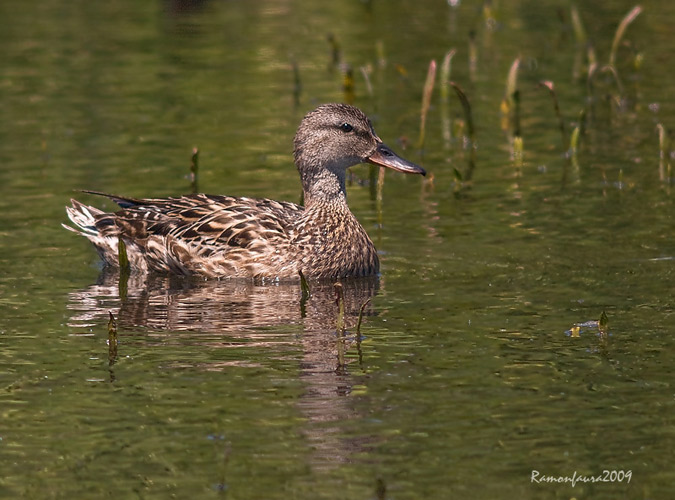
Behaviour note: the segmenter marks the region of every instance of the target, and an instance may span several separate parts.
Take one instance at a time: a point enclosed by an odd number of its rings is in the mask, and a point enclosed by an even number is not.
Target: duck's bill
[[[366,158],[366,161],[373,164],[390,168],[405,173],[426,175],[425,170],[421,167],[400,157],[384,144],[380,143],[374,152],[370,156]]]

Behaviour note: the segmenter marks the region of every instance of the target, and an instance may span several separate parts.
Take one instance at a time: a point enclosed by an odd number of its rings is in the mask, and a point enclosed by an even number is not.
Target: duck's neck
[[[345,183],[345,178],[346,174],[344,169],[337,169],[336,171],[325,169],[306,173],[301,175],[304,197],[304,204],[306,209],[310,209],[315,206],[336,205],[334,204],[347,206]]]

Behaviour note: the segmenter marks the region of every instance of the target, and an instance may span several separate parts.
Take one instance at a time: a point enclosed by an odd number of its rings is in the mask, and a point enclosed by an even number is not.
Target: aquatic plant
[[[366,89],[370,98],[374,94],[370,76],[372,73],[372,66],[369,64],[361,66],[359,69],[364,79],[366,85]]]
[[[514,136],[520,136],[519,111],[519,94],[517,86],[518,78],[518,72],[520,65],[520,58],[516,58],[510,67],[506,81],[505,94],[501,103],[502,119],[502,129],[509,132]]]
[[[198,162],[199,152],[198,148],[194,147],[192,153],[191,157],[190,170],[190,174],[191,192],[194,194],[198,193],[198,170],[199,166]]]
[[[442,130],[443,138],[446,146],[449,146],[452,138],[452,130],[449,115],[448,103],[449,91],[449,86],[451,70],[451,62],[456,50],[452,49],[445,54],[443,61],[441,65],[439,87],[441,107],[440,107]]]
[[[603,310],[598,321],[598,329],[601,334],[606,334],[608,331],[608,323],[609,325],[608,317],[605,311]]]
[[[580,15],[579,14],[577,7],[573,4],[570,9],[573,32],[575,36],[577,43],[581,45],[586,44],[587,40],[586,32]]]
[[[301,288],[302,296],[305,300],[310,297],[311,293],[310,288],[306,279],[304,275],[301,270],[299,271],[298,271],[300,279]]]
[[[345,329],[345,321],[344,319],[345,311],[343,284],[338,282],[334,284],[334,288],[336,295],[336,302],[338,309],[336,324],[337,336],[337,347],[338,365],[337,370],[342,370],[345,365],[345,347],[344,343]]]
[[[353,104],[355,97],[355,84],[352,67],[348,64],[343,64],[343,87],[344,101],[348,104]]]
[[[669,138],[667,132],[660,122],[656,126],[659,137],[659,180],[662,182],[670,181],[670,177],[671,165],[669,159]]]
[[[294,104],[297,108],[300,103],[300,99],[302,91],[302,84],[298,62],[294,59],[291,62],[293,73],[293,96]]]
[[[358,338],[360,338],[360,330],[362,322],[364,311],[367,305],[371,302],[371,298],[369,298],[361,305],[359,313],[356,331]]]
[[[117,323],[113,313],[109,311],[108,332],[108,352],[109,366],[111,366],[116,362],[118,353],[118,344],[117,327]]]
[[[554,110],[556,116],[558,121],[558,125],[561,135],[561,139],[563,151],[567,152],[568,148],[567,139],[565,129],[565,125],[561,114],[558,100],[553,81],[539,81],[539,87],[547,88],[552,99]]]
[[[420,134],[418,143],[418,147],[422,149],[424,145],[426,124],[427,115],[431,104],[431,96],[433,91],[436,74],[436,61],[432,60],[429,65],[423,91],[422,102],[420,116]]]
[[[341,62],[341,50],[340,45],[337,39],[333,33],[329,33],[327,36],[327,41],[329,42],[331,50],[331,60],[329,64],[329,69],[333,69],[339,67]]]
[[[616,53],[620,42],[627,28],[637,17],[642,12],[642,8],[640,5],[636,5],[622,20],[618,25],[612,44],[609,59],[609,66],[616,67]]]
[[[123,300],[125,300],[127,296],[128,284],[128,278],[129,280],[131,270],[126,248],[126,245],[120,236],[118,238],[118,260],[120,272],[119,276],[118,289],[119,297]]]
[[[473,121],[471,105],[465,93],[456,83],[451,81],[449,84],[455,91],[461,103],[463,108],[467,132],[465,137],[465,145],[468,146],[470,151],[467,168],[461,176],[461,182],[470,182],[475,168],[475,156],[476,148],[474,122]]]

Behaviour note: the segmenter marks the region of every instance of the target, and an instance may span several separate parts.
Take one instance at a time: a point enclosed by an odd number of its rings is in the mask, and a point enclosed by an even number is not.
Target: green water
[[[181,9],[180,2],[6,2],[0,5],[0,282],[0,498],[228,498],[233,499],[604,498],[668,499],[675,493],[674,293],[673,183],[665,161],[660,165],[657,123],[670,132],[675,126],[672,29],[675,5],[654,0],[642,2],[643,12],[629,25],[616,53],[617,79],[604,69],[618,22],[635,4],[617,0],[579,5],[579,11],[600,67],[589,88],[587,48],[576,41],[568,2],[480,2],[344,1],[212,1]],[[70,196],[110,210],[111,203],[73,190],[93,189],[133,196],[170,196],[188,192],[191,148],[200,148],[200,191],[298,201],[301,188],[291,160],[291,140],[301,116],[320,102],[346,100],[341,69],[333,67],[329,32],[338,40],[342,61],[354,68],[354,102],[371,116],[378,134],[400,154],[426,167],[434,180],[387,173],[380,202],[374,194],[366,166],[356,167],[348,190],[350,205],[381,252],[380,278],[344,282],[347,311],[345,338],[337,334],[333,283],[311,283],[312,295],[304,301],[299,285],[257,285],[133,276],[121,290],[117,273],[104,270],[88,241],[60,228]],[[476,129],[474,178],[467,182],[466,118],[452,89],[444,105],[437,86],[432,97],[424,148],[419,148],[419,112],[427,66],[454,48],[451,77],[469,97]],[[518,56],[523,162],[515,161],[500,109],[508,69]],[[576,158],[568,160],[549,92],[537,86],[541,80],[553,80],[568,139],[584,108],[585,124]],[[547,476],[602,476],[604,470],[631,472],[630,480],[570,484],[532,482],[533,470]],[[108,344],[109,312],[117,319],[118,349]],[[367,299],[359,338],[355,331],[359,309]],[[604,310],[610,323],[603,334],[596,323]],[[294,84],[294,60],[302,83]]]

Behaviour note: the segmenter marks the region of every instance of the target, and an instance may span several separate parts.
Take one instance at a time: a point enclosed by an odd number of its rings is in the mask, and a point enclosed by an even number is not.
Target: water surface
[[[675,7],[649,0],[617,48],[617,76],[599,70],[589,88],[587,47],[576,41],[567,3],[493,2],[490,11],[478,2],[414,2],[401,0],[384,2],[74,2],[33,2],[0,6],[0,107],[0,342],[2,401],[0,496],[8,498],[211,498],[671,498],[673,491],[673,257],[673,192],[665,160],[660,173],[657,123],[672,131],[675,89],[669,72]],[[337,332],[333,284],[312,282],[312,296],[303,301],[299,285],[220,282],[132,276],[121,290],[118,272],[103,269],[90,243],[60,228],[70,196],[112,210],[111,202],[72,191],[91,188],[131,196],[171,196],[191,191],[188,175],[192,147],[200,148],[200,191],[299,201],[300,187],[291,159],[291,140],[301,116],[320,102],[352,100],[372,117],[377,132],[390,146],[434,175],[426,180],[388,172],[379,202],[365,166],[353,168],[349,204],[380,250],[383,272],[375,279],[344,281],[347,332]],[[427,66],[455,48],[451,77],[470,98],[476,130],[474,178],[460,182],[470,160],[463,110],[452,90],[444,105],[438,86],[433,94],[424,147],[418,144],[420,103]],[[634,4],[617,0],[578,7],[598,63],[607,63],[615,28]],[[520,57],[519,81],[523,163],[513,160],[512,136],[500,110],[508,69]],[[549,93],[537,85],[542,80],[554,81],[567,139],[586,109],[584,129],[576,158],[568,158]],[[632,472],[631,481],[540,485],[531,481],[532,470],[548,476],[601,476],[604,470]],[[118,349],[108,346],[109,313],[117,319]],[[345,63],[354,71],[354,96],[343,91]],[[329,34],[339,43],[341,64],[333,65]],[[355,331],[360,309],[367,300],[360,335]],[[610,323],[602,332],[597,322],[604,311]]]

